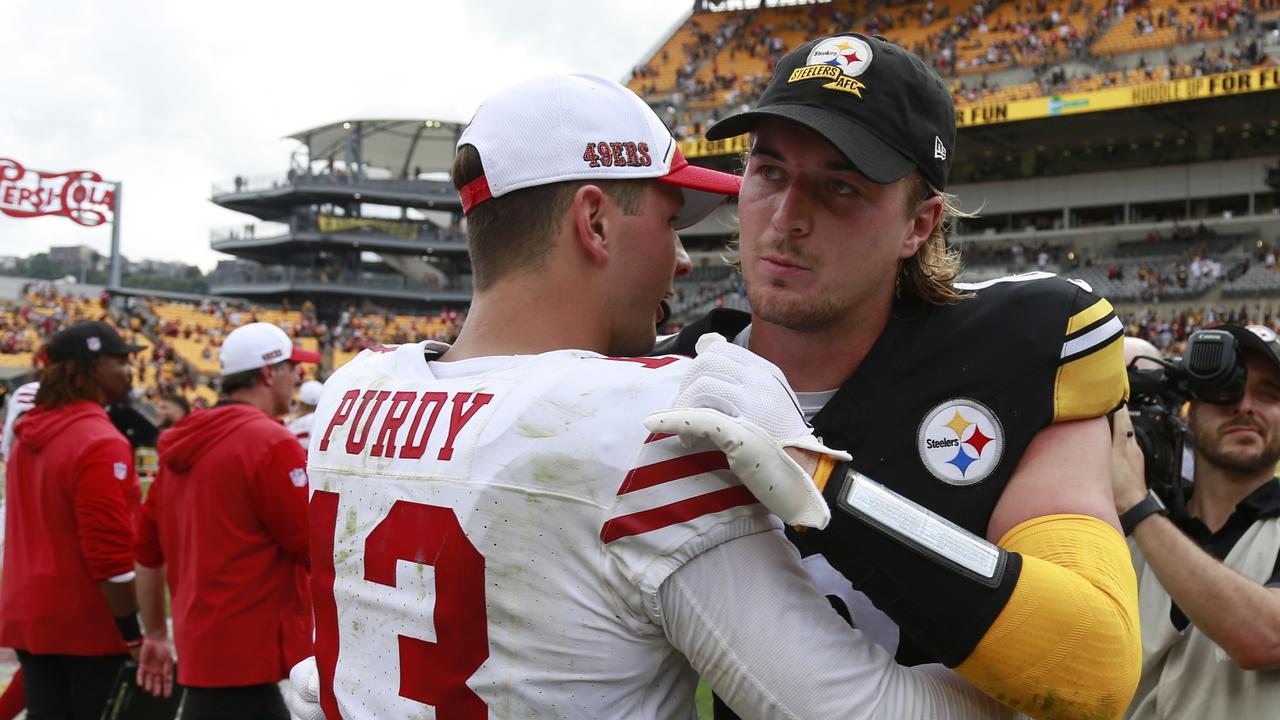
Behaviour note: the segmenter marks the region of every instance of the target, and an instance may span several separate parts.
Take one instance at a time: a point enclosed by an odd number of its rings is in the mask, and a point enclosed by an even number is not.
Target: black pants
[[[119,670],[129,655],[98,656],[38,655],[17,649],[18,658],[22,668],[28,720],[100,720],[105,708]]]
[[[187,687],[181,720],[289,720],[290,716],[276,683],[258,685],[221,688],[209,688]]]

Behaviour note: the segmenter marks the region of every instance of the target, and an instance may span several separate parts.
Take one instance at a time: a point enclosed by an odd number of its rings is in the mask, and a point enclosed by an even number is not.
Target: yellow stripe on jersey
[[[1115,410],[1128,396],[1127,374],[1123,362],[1122,327],[1115,317],[1113,306],[1104,298],[1099,298],[1095,303],[1069,317],[1065,332],[1062,356],[1067,360],[1059,367],[1054,388],[1054,423],[1099,416]]]
[[[1106,414],[1116,409],[1128,398],[1129,390],[1128,380],[1123,357],[1123,338],[1117,335],[1111,342],[1089,354],[1077,357],[1062,365],[1058,369],[1054,390],[1054,422],[1091,418]]]
[[[1065,334],[1069,336],[1098,321],[1113,312],[1113,306],[1104,298],[1100,298],[1096,303],[1074,315],[1069,319]]]

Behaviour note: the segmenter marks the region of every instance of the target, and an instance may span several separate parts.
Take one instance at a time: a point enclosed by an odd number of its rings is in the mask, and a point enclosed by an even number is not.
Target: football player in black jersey
[[[911,53],[878,37],[848,34],[808,41],[782,60],[756,109],[723,119],[706,133],[710,140],[752,133],[740,200],[740,263],[753,315],[717,309],[656,349],[691,354],[702,332],[717,331],[782,367],[823,440],[852,454],[852,464],[818,471],[834,518],[826,530],[792,535],[815,576],[836,597],[870,599],[897,627],[873,629],[904,664],[944,662],[997,700],[1036,717],[1119,717],[1129,705],[1141,666],[1135,577],[1111,497],[1107,414],[1123,403],[1128,391],[1121,350],[1122,327],[1108,302],[1083,285],[1040,272],[968,286],[954,283],[959,261],[945,245],[944,226],[957,212],[945,189],[955,148],[954,104],[940,79]],[[857,625],[877,615],[845,607]]]

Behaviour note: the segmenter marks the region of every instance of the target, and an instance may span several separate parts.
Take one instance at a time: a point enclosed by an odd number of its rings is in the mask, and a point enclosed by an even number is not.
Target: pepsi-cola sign
[[[100,225],[107,221],[114,204],[115,184],[104,181],[98,173],[87,170],[76,170],[59,173],[51,173],[28,169],[13,159],[0,158],[0,212],[11,217],[26,218],[50,215],[66,217],[81,225],[90,227]]]

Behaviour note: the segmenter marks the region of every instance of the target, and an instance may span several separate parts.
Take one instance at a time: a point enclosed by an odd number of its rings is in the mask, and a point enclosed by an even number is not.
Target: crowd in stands
[[[1137,82],[1174,80],[1249,69],[1270,62],[1262,48],[1263,34],[1256,30],[1248,37],[1230,45],[1224,44],[1213,50],[1201,47],[1199,53],[1188,62],[1179,62],[1171,52],[1167,54],[1164,63],[1148,63],[1145,56],[1140,57],[1136,68],[1105,72],[1089,69],[1072,72],[1059,65],[1040,68],[1040,84],[1033,90],[1039,95],[1087,91],[1100,88],[1124,86]],[[985,85],[968,91],[961,85],[957,91],[958,96],[974,100],[995,89]]]
[[[106,320],[117,327],[127,342],[146,347],[133,357],[135,398],[153,406],[166,397],[180,396],[193,407],[204,408],[216,403],[220,345],[229,332],[247,323],[264,321],[276,324],[305,349],[331,353],[332,360],[319,370],[322,377],[367,347],[429,339],[453,341],[465,317],[465,310],[447,309],[431,315],[406,315],[378,309],[358,311],[354,306],[343,312],[335,325],[318,320],[314,305],[308,301],[295,310],[286,305],[270,309],[241,302],[207,299],[197,304],[135,298],[128,300],[122,310],[109,310],[106,296],[91,299],[61,292],[52,283],[36,283],[25,289],[23,301],[0,310],[0,367],[23,369],[35,368],[40,346],[55,333],[81,320]]]
[[[942,76],[953,78],[951,87],[958,104],[1033,97],[1239,70],[1267,62],[1257,14],[1276,10],[1280,0],[1220,0],[1199,3],[1188,0],[934,0],[863,4],[839,1],[789,8],[765,8],[691,17],[649,61],[634,68],[631,87],[644,96],[667,104],[677,137],[700,137],[710,117],[704,111],[716,114],[748,107],[764,88],[777,61],[799,41],[852,28],[870,34],[883,34],[927,59]],[[1170,52],[1165,63],[1148,65],[1144,57],[1136,68],[1114,62],[1115,54],[1223,38],[1233,34],[1237,40],[1233,47],[1205,48],[1191,62],[1179,62]],[[1006,67],[1030,67],[1037,80],[1020,85],[1002,85],[987,76]]]
[[[1197,331],[1223,324],[1235,324],[1240,325],[1259,324],[1275,329],[1280,327],[1280,302],[1272,300],[1267,302],[1244,303],[1237,305],[1206,306],[1167,311],[1149,308],[1122,318],[1126,324],[1126,334],[1148,340],[1170,357],[1181,354],[1190,335]]]
[[[56,285],[51,282],[33,282],[21,289],[26,301],[17,306],[0,310],[0,367],[30,367],[42,344],[57,332],[81,320],[100,320],[107,314],[105,298],[91,299],[73,295],[60,294]]]
[[[332,338],[332,346],[335,352],[353,356],[363,350],[379,344],[398,344],[428,340],[451,342],[456,338],[466,316],[465,311],[451,308],[442,311],[438,314],[424,316],[397,314],[386,311],[361,313],[352,308],[342,312],[339,321]]]

